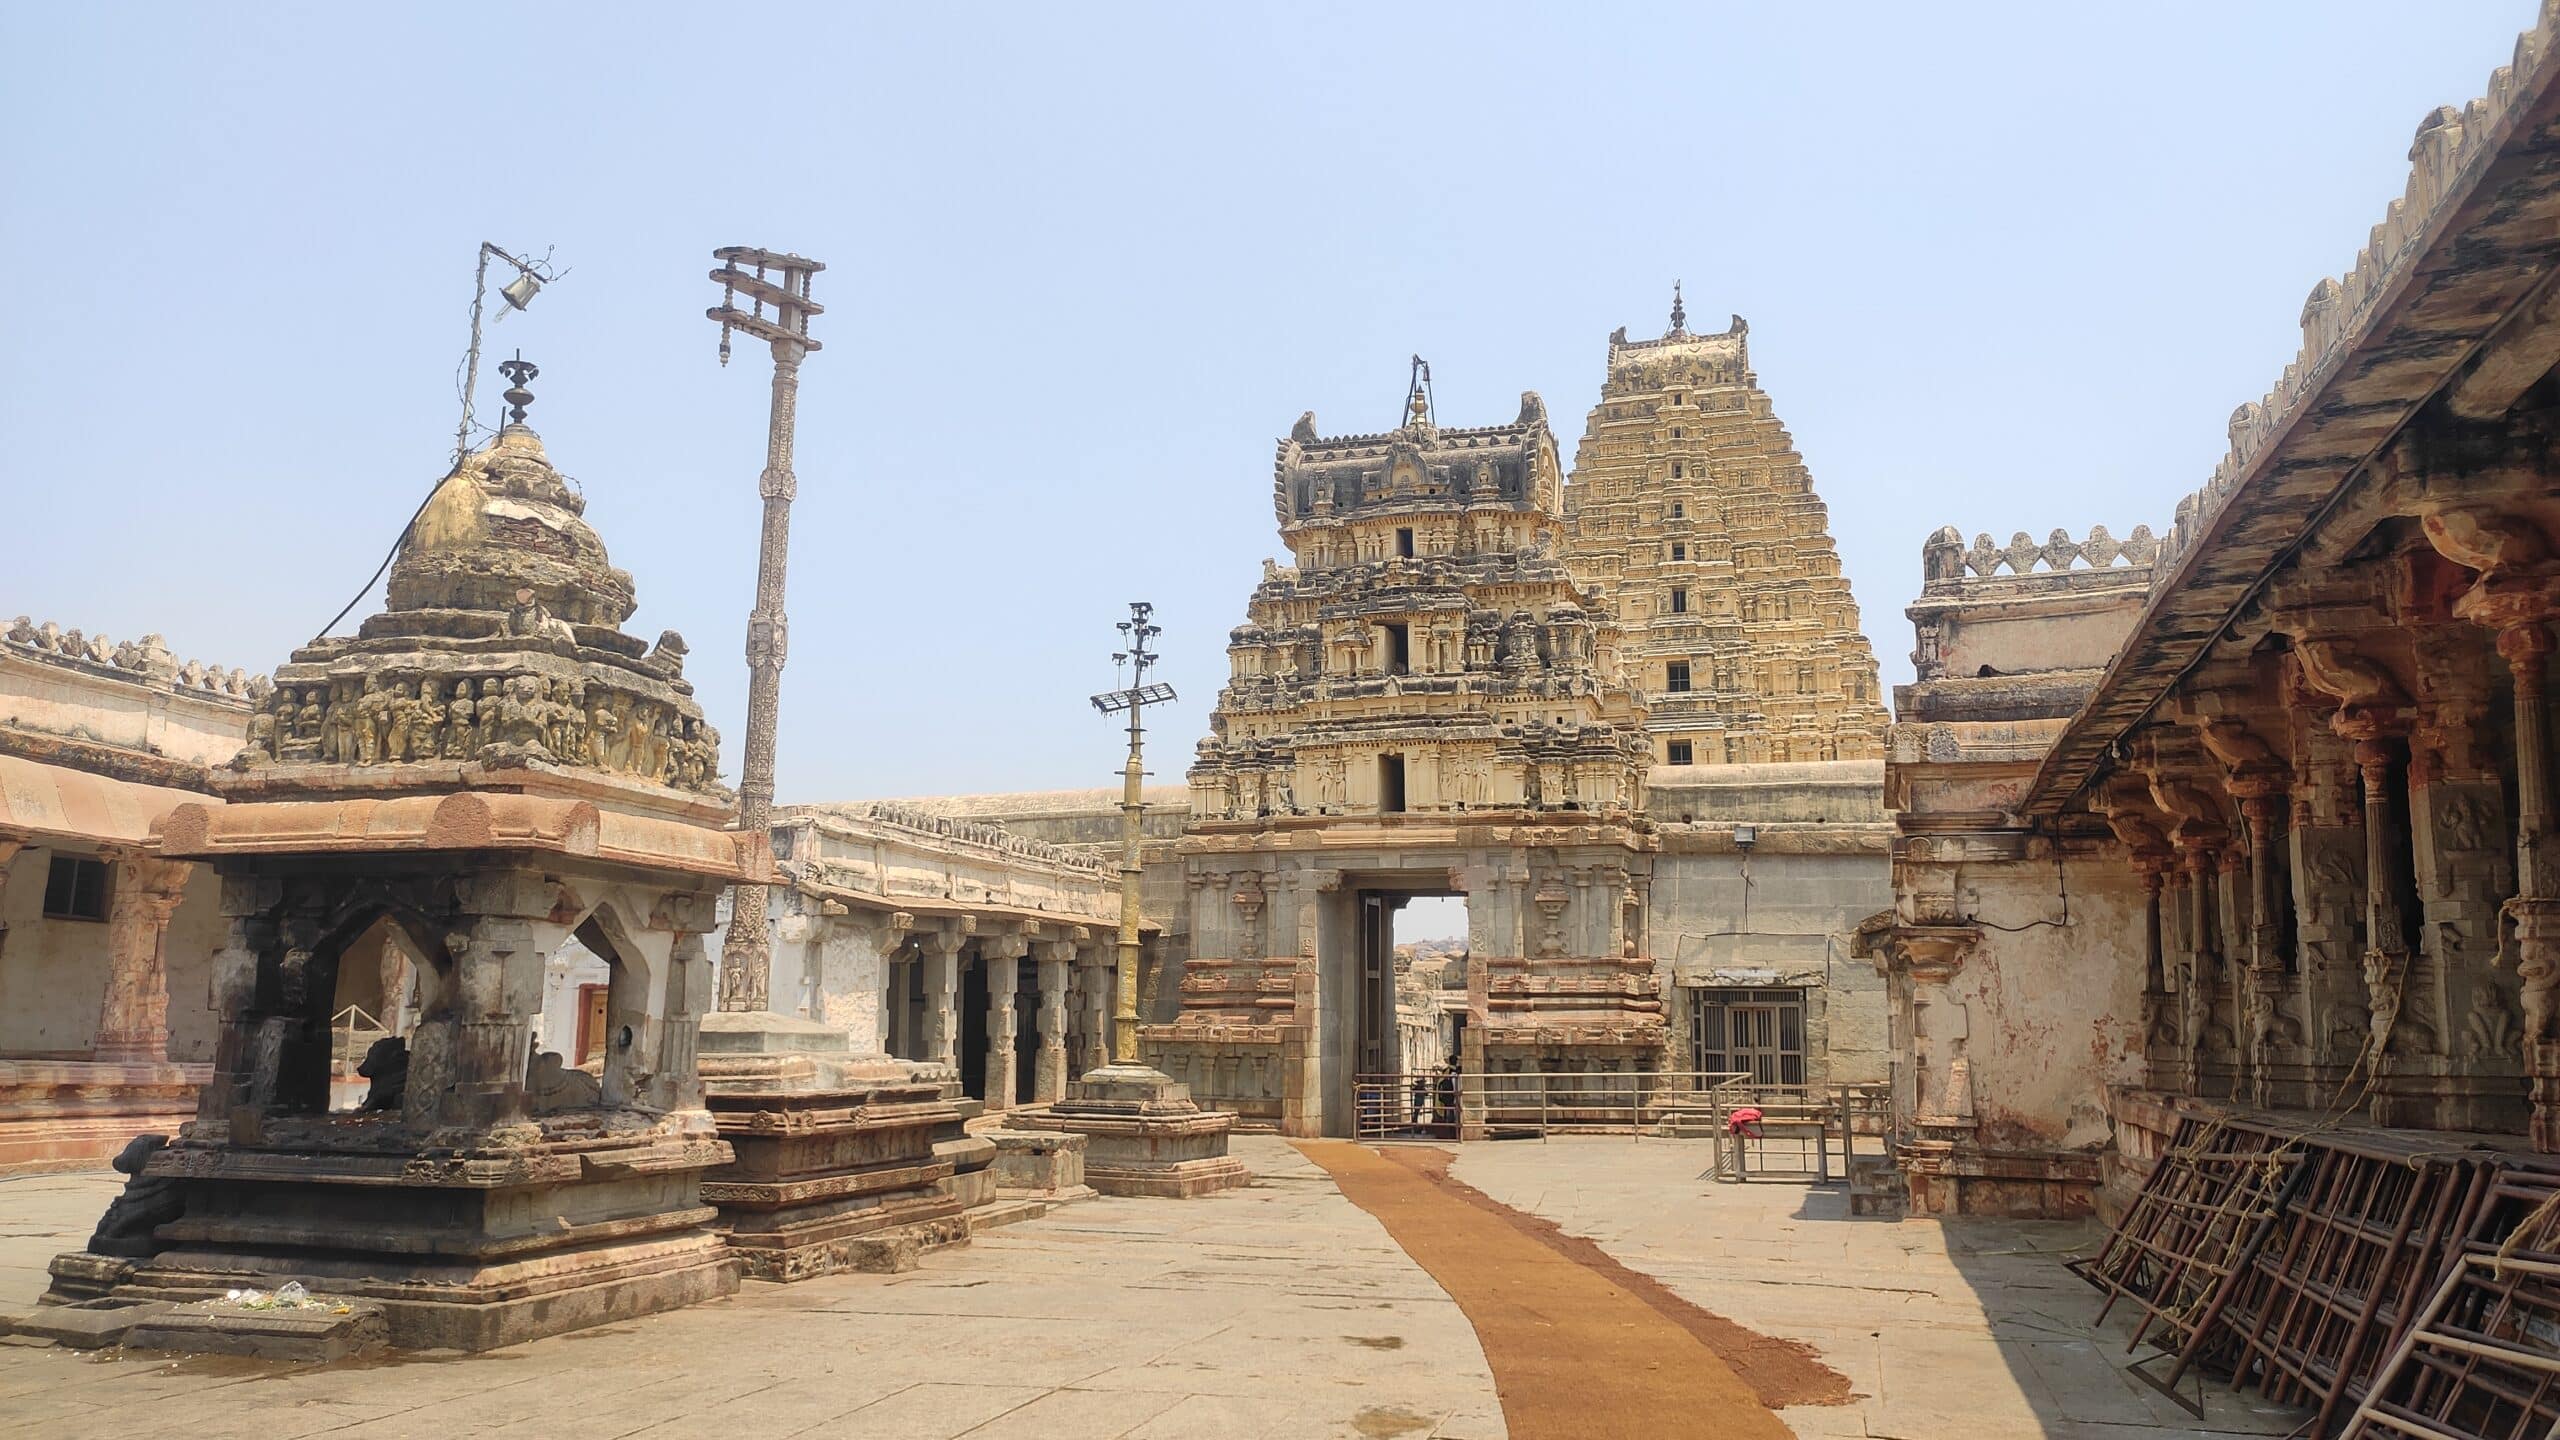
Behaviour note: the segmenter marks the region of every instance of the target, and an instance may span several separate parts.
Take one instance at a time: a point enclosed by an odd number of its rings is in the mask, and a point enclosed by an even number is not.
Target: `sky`
[[[719,368],[709,251],[742,243],[819,257],[820,350],[802,372],[779,781],[784,802],[1116,784],[1122,733],[1092,710],[1129,599],[1154,602],[1175,702],[1152,725],[1152,775],[1179,784],[1264,557],[1283,557],[1269,503],[1272,442],[1309,408],[1326,434],[1392,427],[1412,353],[1431,360],[1442,424],[1501,422],[1539,390],[1569,456],[1601,382],[1607,333],[1659,334],[1678,278],[1697,329],[1748,318],[1754,367],[1812,470],[1888,684],[1910,678],[1908,604],[1929,531],[2159,530],[2222,453],[2230,410],[2263,394],[2299,346],[2298,309],[2319,277],[2344,271],[2406,181],[2410,138],[2429,109],[2478,96],[2535,12],[2531,0],[2067,5],[515,6],[56,5],[0,0],[0,270],[14,277],[0,357],[0,619],[22,613],[122,639],[157,630],[182,657],[268,670],[355,596],[450,457],[477,245],[551,255],[566,275],[488,333],[480,416],[498,413],[496,360],[519,350],[541,366],[532,420],[641,598],[632,633],[684,632],[701,700],[738,753],[770,362],[751,344]]]

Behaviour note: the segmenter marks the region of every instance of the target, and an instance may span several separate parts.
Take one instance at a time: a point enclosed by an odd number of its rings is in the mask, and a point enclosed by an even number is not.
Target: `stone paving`
[[[317,1368],[206,1358],[98,1357],[0,1342],[0,1436],[125,1437],[477,1436],[968,1437],[1346,1437],[1481,1440],[1506,1434],[1483,1352],[1459,1308],[1317,1169],[1276,1139],[1238,1137],[1256,1186],[1192,1201],[1098,1199],[986,1235],[901,1277],[839,1276],[788,1287],[751,1284],[734,1300],[467,1358],[427,1356]],[[1852,1405],[1784,1411],[1798,1436],[1923,1440],[2161,1440],[2174,1436],[2286,1433],[2299,1417],[2238,1402],[2216,1385],[2202,1424],[2121,1375],[2123,1327],[2093,1331],[2094,1292],[2062,1270],[2058,1256],[2094,1238],[2083,1225],[1850,1220],[1841,1192],[1780,1183],[1717,1187],[1699,1179],[1707,1149],[1695,1143],[1598,1138],[1464,1146],[1453,1175],[1509,1205],[1546,1216],[1703,1307],[1763,1333],[1811,1342],[1860,1392]],[[42,1288],[44,1262],[84,1237],[117,1177],[84,1173],[0,1181],[0,1307],[25,1304]],[[1717,1433],[1711,1417],[1664,1417],[1664,1436]]]
[[[1800,1437],[1859,1437],[1863,1440],[2163,1440],[2170,1436],[2286,1435],[2306,1416],[2206,1382],[2206,1417],[2201,1422],[2122,1372],[2130,1325],[2091,1326],[2101,1297],[2061,1263],[2103,1239],[2095,1225],[2056,1222],[1881,1220],[1849,1217],[1845,1189],[1772,1182],[1735,1186],[1704,1181],[1705,1145],[1578,1137],[1461,1146],[1451,1176],[1510,1206],[1544,1216],[1699,1306],[1763,1334],[1806,1341],[1849,1378],[1860,1398],[1848,1406],[1790,1408],[1781,1415]]]
[[[359,1431],[366,1437],[729,1437],[840,1436],[876,1440],[1126,1437],[1436,1437],[1493,1440],[1505,1434],[1487,1365],[1463,1314],[1324,1174],[1277,1140],[1244,1138],[1235,1147],[1259,1172],[1256,1186],[1191,1201],[1096,1199],[984,1235],[902,1276],[839,1276],[788,1286],[750,1284],[733,1300],[466,1358],[422,1357],[308,1369],[220,1359],[106,1359],[0,1343],[0,1435],[250,1437],[268,1440]],[[0,1182],[0,1304],[23,1305],[42,1289],[45,1260],[84,1239],[118,1177],[80,1174]]]

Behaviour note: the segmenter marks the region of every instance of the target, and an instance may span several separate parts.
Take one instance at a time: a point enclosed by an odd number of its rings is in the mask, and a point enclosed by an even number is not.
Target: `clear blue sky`
[[[759,352],[716,368],[707,252],[737,242],[820,256],[823,350],[804,373],[781,780],[784,800],[1111,784],[1119,737],[1091,711],[1125,599],[1156,601],[1180,702],[1155,729],[1157,777],[1178,780],[1224,671],[1223,643],[1277,538],[1268,502],[1271,442],[1309,407],[1327,432],[1391,425],[1410,352],[1432,360],[1445,423],[1488,423],[1539,389],[1570,454],[1615,326],[1658,333],[1675,276],[1700,319],[1749,318],[1756,366],[1814,472],[1888,681],[1908,677],[1908,603],[1927,531],[2161,527],[2222,451],[2227,414],[2264,391],[2298,346],[2298,307],[2317,278],[2343,270],[2405,180],[2409,139],[2428,108],[2477,96],[2534,13],[2530,0],[2142,6],[702,6],[81,6],[0,4],[0,258],[12,279],[0,403],[8,560],[0,607],[121,637],[159,629],[182,654],[267,669],[344,604],[444,465],[476,243],[555,251],[573,273],[491,337],[542,364],[535,420],[642,599],[635,633],[680,628],[736,767],[767,371]]]

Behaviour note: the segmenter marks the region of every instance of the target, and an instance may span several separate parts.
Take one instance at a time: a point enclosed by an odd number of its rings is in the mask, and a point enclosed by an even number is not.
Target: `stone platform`
[[[709,1225],[719,1213],[695,1198],[700,1175],[730,1157],[727,1146],[665,1117],[618,1116],[612,1129],[509,1136],[521,1143],[441,1153],[421,1147],[384,1117],[341,1116],[277,1126],[261,1147],[183,1139],[152,1155],[136,1183],[171,1182],[183,1212],[156,1228],[156,1253],[128,1256],[79,1251],[56,1257],[48,1298],[191,1302],[241,1288],[272,1290],[286,1283],[381,1307],[390,1343],[405,1349],[487,1350],[567,1330],[634,1318],[735,1292],[739,1268]]]
[[[1131,1063],[1104,1066],[1069,1084],[1067,1097],[1025,1123],[1085,1137],[1084,1182],[1105,1195],[1188,1198],[1250,1183],[1248,1167],[1227,1153],[1234,1117],[1198,1108],[1186,1087],[1150,1067]]]

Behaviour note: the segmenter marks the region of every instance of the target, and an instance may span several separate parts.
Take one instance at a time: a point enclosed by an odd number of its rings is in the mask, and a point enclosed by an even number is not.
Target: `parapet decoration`
[[[17,617],[0,639],[14,650],[44,659],[73,662],[122,673],[140,683],[156,683],[181,692],[259,703],[274,689],[268,676],[191,660],[180,662],[157,633],[147,634],[139,641],[114,642],[104,634],[89,635],[78,629],[65,630],[50,620],[38,625],[25,615]]]
[[[958,819],[892,800],[788,807],[776,814],[778,822],[805,815],[877,824],[944,841],[956,841],[1058,866],[1101,873],[1113,873],[1117,868],[1089,854],[1027,837],[990,822]]]
[[[2118,541],[2104,525],[2093,526],[2085,539],[2075,541],[2067,530],[2056,529],[2040,544],[2023,531],[2015,532],[2006,547],[1995,545],[1989,532],[1979,533],[1968,550],[1952,525],[1938,530],[1924,544],[1924,578],[1929,582],[1962,581],[1968,571],[1974,577],[1991,578],[2005,568],[2012,575],[2025,576],[2041,568],[2047,572],[2064,572],[2083,562],[2091,569],[2107,569],[2122,560],[2127,571],[2153,566],[2163,550],[2147,525],[2137,525],[2126,539]]]
[[[2491,149],[2490,138],[2507,117],[2514,100],[2548,60],[2555,32],[2560,30],[2560,0],[2545,0],[2533,28],[2519,35],[2510,64],[2491,72],[2485,94],[2460,109],[2440,105],[2421,121],[2409,152],[2412,169],[2403,196],[2392,200],[2351,269],[2339,278],[2322,278],[2307,297],[2301,316],[2303,343],[2296,359],[2263,397],[2235,408],[2227,425],[2231,446],[2204,487],[2181,501],[2154,574],[2154,587],[2162,583],[2220,509],[2267,443],[2282,429],[2319,378],[2366,327],[2400,271],[2412,263],[2430,222],[2462,172]]]

